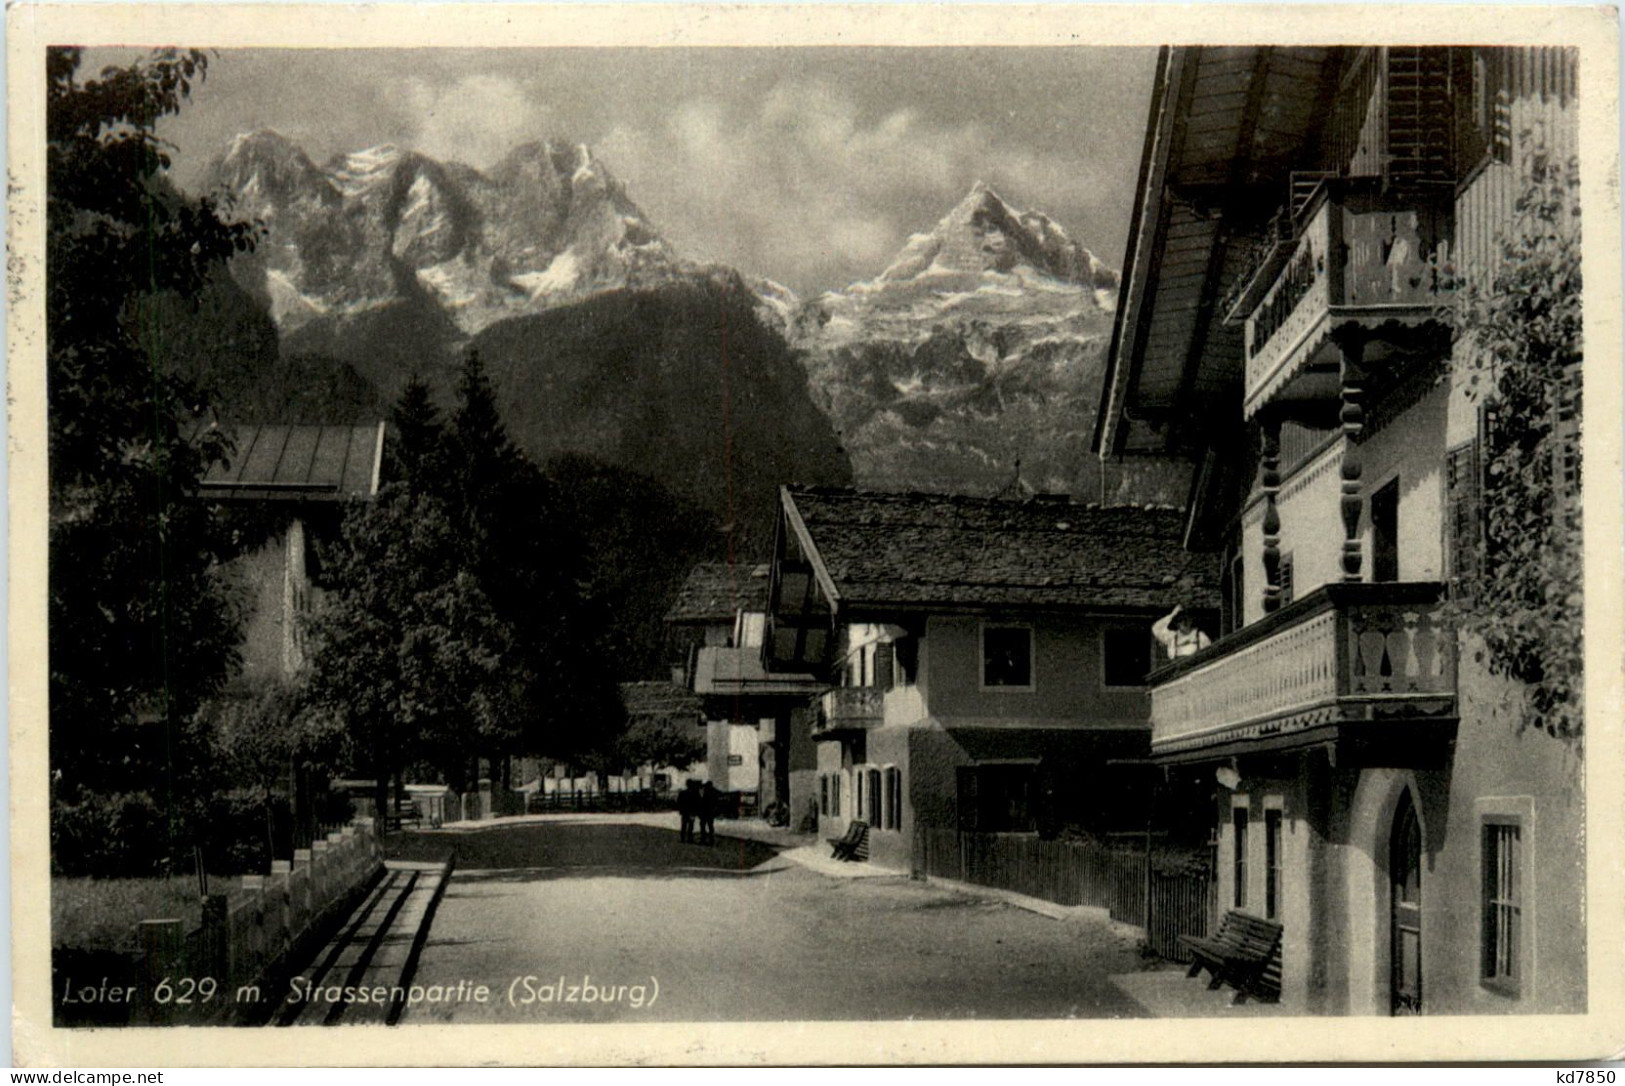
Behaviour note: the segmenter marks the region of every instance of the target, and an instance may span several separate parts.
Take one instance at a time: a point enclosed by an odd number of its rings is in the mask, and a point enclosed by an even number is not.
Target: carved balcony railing
[[[1274,399],[1336,397],[1339,386],[1338,333],[1356,329],[1364,340],[1400,352],[1417,341],[1416,331],[1443,332],[1442,309],[1451,297],[1451,212],[1448,205],[1384,196],[1365,181],[1326,182],[1303,210],[1295,243],[1259,269],[1258,278],[1241,292],[1242,298],[1258,298],[1245,320],[1245,413],[1249,418]]]
[[[829,736],[844,732],[863,731],[881,726],[883,718],[884,691],[878,687],[834,687],[819,697],[812,731],[815,736]]]
[[[1456,710],[1455,637],[1435,616],[1442,589],[1434,583],[1345,583],[1328,585],[1190,657],[1180,659],[1150,675],[1154,753],[1165,756],[1260,744],[1291,745],[1295,736],[1335,739],[1342,730],[1376,722],[1453,718]]]

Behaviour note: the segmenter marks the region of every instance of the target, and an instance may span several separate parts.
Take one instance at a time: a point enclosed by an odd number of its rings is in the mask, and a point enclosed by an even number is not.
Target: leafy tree
[[[706,753],[704,733],[693,721],[666,717],[640,716],[632,719],[614,746],[615,760],[621,768],[634,768],[644,765],[685,767],[704,758]]]
[[[346,724],[355,763],[369,767],[378,784],[380,804],[386,797],[387,782],[405,766],[424,758],[443,768],[454,788],[468,788],[463,755],[470,736],[485,733],[500,721],[501,700],[493,695],[510,638],[472,574],[462,567],[463,545],[460,528],[437,499],[389,485],[368,505],[356,507],[345,519],[339,544],[326,554],[331,590],[325,607],[311,624],[315,641],[310,679],[311,698]]]
[[[307,819],[304,834],[312,831],[315,813],[311,808],[310,786],[325,779],[342,758],[345,736],[342,724],[332,713],[309,703],[303,681],[291,682],[277,678],[211,701],[202,712],[214,730],[216,779],[230,784],[234,806],[241,810],[257,809],[263,824],[264,848],[252,852],[267,859],[277,854],[276,811],[281,810],[294,817]]]
[[[55,799],[71,804],[90,791],[111,793],[151,787],[169,847],[185,836],[188,803],[207,757],[189,721],[202,700],[220,688],[236,663],[239,617],[219,574],[232,543],[220,511],[193,500],[198,479],[229,450],[219,432],[196,424],[206,401],[194,386],[163,368],[164,310],[145,303],[159,295],[192,300],[229,256],[252,247],[255,228],[226,220],[211,202],[179,195],[166,181],[167,153],[152,131],[157,119],[178,111],[208,67],[202,52],[167,49],[88,81],[79,80],[80,49],[52,48],[47,53],[47,331],[50,533],[49,609],[51,750]]]
[[[1515,204],[1516,222],[1501,241],[1499,266],[1488,284],[1466,284],[1458,311],[1460,333],[1469,340],[1468,385],[1483,403],[1488,421],[1483,454],[1484,538],[1476,575],[1460,584],[1450,612],[1461,627],[1482,640],[1481,655],[1492,671],[1529,684],[1523,724],[1580,744],[1584,721],[1580,459],[1582,329],[1579,209],[1576,163],[1552,163],[1539,148],[1527,152],[1520,167],[1530,184]]]

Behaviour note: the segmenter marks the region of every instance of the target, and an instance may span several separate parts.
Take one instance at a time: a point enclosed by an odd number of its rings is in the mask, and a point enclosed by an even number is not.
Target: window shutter
[[[894,645],[888,642],[881,642],[875,646],[874,675],[874,681],[873,685],[882,690],[890,690],[894,684]]]
[[[1449,551],[1453,589],[1459,593],[1470,592],[1472,584],[1480,574],[1483,543],[1483,525],[1480,438],[1475,438],[1449,451],[1446,463],[1449,512],[1447,521],[1449,536]]]

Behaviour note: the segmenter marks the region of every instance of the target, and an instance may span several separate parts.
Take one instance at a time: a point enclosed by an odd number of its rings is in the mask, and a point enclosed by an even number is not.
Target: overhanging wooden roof
[[[1284,199],[1289,171],[1301,162],[1300,149],[1317,128],[1335,85],[1331,47],[1170,47],[1159,58],[1124,276],[1095,436],[1095,450],[1105,455],[1134,451],[1185,454],[1199,448],[1203,417],[1229,417],[1233,412],[1213,411],[1238,398],[1243,356],[1240,327],[1225,326],[1218,306],[1252,264],[1253,238]]]
[[[200,493],[214,500],[322,502],[338,502],[375,497],[379,486],[385,423],[359,426],[301,425],[227,425],[222,428],[233,438],[234,450],[226,463],[213,465],[199,486]]]

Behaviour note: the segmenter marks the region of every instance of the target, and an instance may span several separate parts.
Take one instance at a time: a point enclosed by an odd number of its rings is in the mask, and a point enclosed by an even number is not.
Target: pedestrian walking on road
[[[707,845],[714,845],[715,835],[715,818],[720,796],[713,784],[707,781],[700,791],[699,802],[700,842]]]
[[[696,781],[689,779],[679,793],[677,802],[680,819],[680,840],[684,843],[693,843],[695,839],[695,820],[699,812],[701,797]]]

